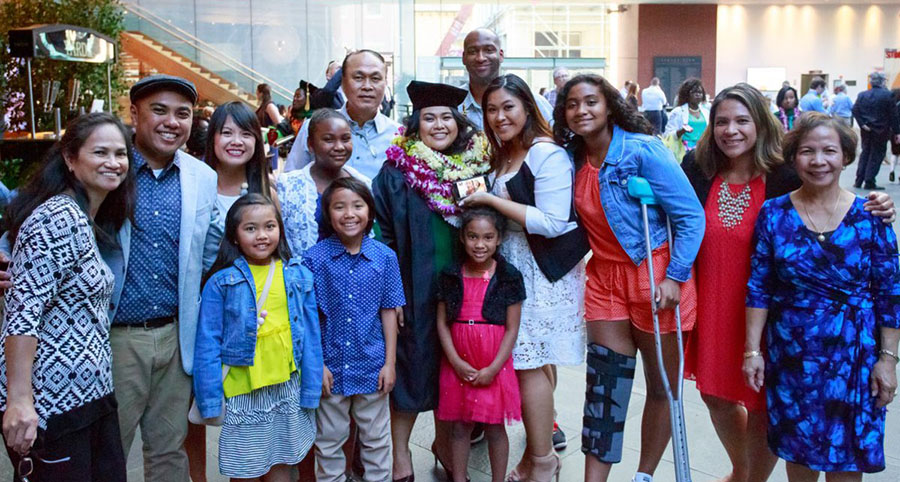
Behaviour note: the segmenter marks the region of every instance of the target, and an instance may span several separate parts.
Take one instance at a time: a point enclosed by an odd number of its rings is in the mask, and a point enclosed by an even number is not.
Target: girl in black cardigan
[[[477,208],[463,212],[459,238],[465,247],[466,259],[462,264],[445,269],[438,278],[437,330],[445,356],[442,361],[439,380],[440,393],[437,418],[453,423],[451,443],[452,457],[452,481],[465,482],[471,431],[476,423],[484,424],[484,431],[488,442],[493,482],[503,481],[509,450],[504,423],[521,420],[520,395],[511,355],[517,337],[522,302],[525,298],[525,287],[521,273],[496,253],[504,231],[505,219],[493,209]]]

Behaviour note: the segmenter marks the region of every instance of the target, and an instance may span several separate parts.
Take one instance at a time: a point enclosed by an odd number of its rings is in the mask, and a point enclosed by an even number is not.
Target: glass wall
[[[389,62],[389,78],[393,85],[405,85],[415,74],[414,55],[412,38],[413,0],[366,1],[294,0],[126,0],[125,4],[135,4],[188,34],[201,40],[222,54],[272,79],[276,83],[293,92],[302,78],[320,86],[325,84],[325,68],[331,60],[341,60],[347,51],[364,47],[381,52]],[[214,71],[226,68],[207,53],[196,51],[182,42],[174,41],[170,35],[159,33],[161,42]],[[141,25],[141,30],[152,36],[158,29]],[[405,42],[401,32],[410,32]],[[255,86],[240,86],[252,92]]]
[[[422,79],[455,83],[464,83],[466,75],[460,59],[465,33],[479,27],[486,27],[498,32],[505,53],[504,72],[517,74],[525,79],[534,89],[553,88],[552,71],[555,66],[565,66],[574,71],[602,74],[610,53],[610,17],[607,4],[594,2],[503,0],[487,0],[462,4],[441,0],[419,0],[415,2],[417,75]]]
[[[505,53],[504,71],[520,74],[536,89],[552,86],[552,68],[563,64],[574,70],[602,73],[610,53],[608,5],[603,3],[517,0],[486,0],[455,3],[442,0],[125,0],[125,4],[135,4],[183,32],[200,39],[215,50],[268,77],[291,92],[302,78],[320,86],[325,83],[325,69],[330,60],[341,60],[348,50],[366,48],[382,52],[389,64],[389,85],[395,86],[399,112],[404,112],[406,102],[405,87],[412,78],[460,83],[466,78],[460,59],[464,34],[477,27],[490,27],[500,34]],[[224,64],[171,38],[160,38],[163,43],[229,79]],[[154,29],[140,28],[151,36]],[[240,86],[251,92],[256,86]]]

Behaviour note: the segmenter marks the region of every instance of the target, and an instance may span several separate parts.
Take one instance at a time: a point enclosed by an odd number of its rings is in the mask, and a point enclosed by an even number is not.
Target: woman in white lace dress
[[[495,208],[510,219],[510,228],[500,248],[502,255],[522,273],[525,282],[527,297],[523,304],[519,335],[513,353],[513,361],[519,380],[522,399],[522,414],[527,437],[525,454],[508,479],[548,481],[559,472],[560,462],[552,448],[554,365],[578,365],[584,361],[585,344],[583,320],[583,299],[585,276],[583,259],[588,249],[584,232],[576,223],[572,200],[574,168],[566,152],[553,142],[549,126],[540,113],[528,87],[522,79],[512,74],[495,78],[484,94],[485,130],[494,150],[492,193],[475,193],[464,200],[464,206],[485,205]]]

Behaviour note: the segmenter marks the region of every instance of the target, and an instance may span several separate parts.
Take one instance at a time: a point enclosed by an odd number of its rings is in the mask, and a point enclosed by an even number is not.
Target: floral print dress
[[[756,230],[757,243],[751,261],[752,273],[748,284],[747,307],[768,308],[765,386],[767,390],[769,447],[781,458],[820,471],[876,472],[885,469],[884,444],[885,408],[877,408],[869,388],[870,376],[877,357],[880,327],[900,328],[900,315],[897,240],[892,228],[863,209],[864,198],[856,199],[838,227],[822,241],[805,226],[787,194],[765,202],[757,219]]]

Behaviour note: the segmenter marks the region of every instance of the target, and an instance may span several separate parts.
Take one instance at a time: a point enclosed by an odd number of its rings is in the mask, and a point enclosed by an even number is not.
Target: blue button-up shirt
[[[817,112],[826,113],[822,99],[813,89],[810,89],[806,95],[801,98],[799,108],[804,112],[816,111]]]
[[[385,345],[380,310],[406,305],[397,257],[386,245],[364,237],[359,254],[350,255],[336,236],[332,235],[313,246],[304,255],[303,264],[313,272],[316,298],[320,314],[324,362],[333,375],[332,393],[346,396],[376,392],[379,373],[385,362]]]
[[[478,130],[484,130],[483,111],[482,106],[477,102],[469,89],[469,85],[462,86],[468,93],[462,104],[457,107],[467,118],[470,122],[476,126]],[[553,107],[547,99],[542,96],[533,94],[537,105],[542,115],[551,127],[554,123],[553,116]]]
[[[133,153],[136,176],[136,201],[127,272],[118,309],[113,324],[120,325],[135,324],[158,317],[178,316],[178,258],[181,217],[180,152],[176,152],[173,162],[156,174],[136,148]]]
[[[834,97],[833,103],[830,108],[830,115],[844,118],[848,118],[852,117],[852,108],[853,104],[849,97],[843,92],[841,92]]]
[[[380,112],[371,120],[360,126],[349,117],[346,104],[338,111],[347,120],[351,127],[353,151],[351,158],[347,161],[346,165],[354,168],[368,178],[372,179],[377,175],[387,158],[386,152],[392,141],[397,136],[400,125]],[[303,168],[314,160],[307,145],[309,122],[304,122],[290,151],[284,166],[285,172]]]

